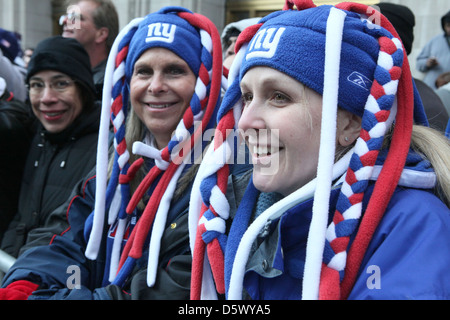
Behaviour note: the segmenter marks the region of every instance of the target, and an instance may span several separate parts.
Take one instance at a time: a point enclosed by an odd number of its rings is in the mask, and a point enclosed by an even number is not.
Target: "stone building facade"
[[[212,20],[221,32],[227,23],[241,19],[251,17],[263,16],[271,12],[282,8],[285,0],[113,0],[118,10],[121,28],[134,18],[142,16],[159,9],[164,6],[182,6],[206,16]],[[44,38],[61,32],[58,23],[59,17],[66,11],[64,0],[0,0],[0,27],[6,29],[18,32],[22,35],[22,47],[33,47]],[[450,10],[450,1],[446,0],[385,0],[383,1],[407,5],[414,13],[416,18],[415,37],[412,51],[409,58],[413,75],[420,78],[421,74],[415,70],[415,58],[428,40],[442,31],[440,24],[440,17]],[[343,1],[313,0],[317,5],[342,2]],[[380,1],[366,0],[355,0],[355,2],[374,4]]]

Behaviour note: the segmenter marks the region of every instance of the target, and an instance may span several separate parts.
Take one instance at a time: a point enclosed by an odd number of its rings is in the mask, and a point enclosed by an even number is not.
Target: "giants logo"
[[[267,28],[259,31],[253,38],[250,44],[248,53],[246,57],[246,60],[257,57],[268,58],[272,58],[274,55],[277,49],[281,36],[285,30],[285,28]]]
[[[165,23],[153,23],[148,26],[149,30],[148,31],[148,35],[146,39],[146,43],[148,43],[154,41],[159,41],[168,43],[172,43],[173,42],[175,37],[176,25],[173,25]]]

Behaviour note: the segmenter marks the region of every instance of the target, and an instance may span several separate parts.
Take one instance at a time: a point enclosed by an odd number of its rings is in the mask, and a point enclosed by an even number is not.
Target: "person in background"
[[[108,55],[119,30],[119,25],[118,14],[114,5],[111,0],[68,0],[67,13],[60,18],[60,23],[63,27],[63,31],[62,36],[68,38],[74,38],[80,42],[88,53],[93,71],[94,82],[97,92],[97,99],[101,100],[104,75]]]
[[[416,59],[416,68],[425,74],[423,81],[434,90],[437,88],[435,82],[440,74],[450,71],[450,10],[446,14],[441,17],[440,21],[443,33],[435,36],[425,45],[419,54]]]
[[[27,91],[25,83],[25,79],[26,69],[17,63],[21,50],[19,42],[16,36],[13,32],[0,28],[0,75],[6,82],[8,88],[17,100],[25,102],[27,98]]]
[[[31,110],[25,103],[15,99],[9,91],[3,78],[0,78],[0,135],[2,138],[0,141],[0,149],[5,151],[5,156],[0,157],[0,178],[0,239],[2,238],[9,225],[17,211],[20,186],[25,162],[32,136],[31,126],[32,120]]]
[[[26,68],[27,68],[32,55],[34,51],[34,48],[26,48],[24,51],[22,59],[23,59]]]
[[[446,109],[448,114],[450,114],[450,82],[448,82],[445,84],[440,86],[436,91],[436,93],[440,98]],[[448,120],[449,122],[450,120],[450,119]]]
[[[236,41],[240,33],[247,27],[257,23],[260,19],[259,17],[253,18],[243,19],[239,21],[233,22],[225,26],[221,36],[222,42],[222,46],[224,54],[223,58],[224,60],[224,66],[229,69],[234,58],[235,54],[234,50]]]
[[[392,3],[380,2],[374,8],[378,8],[383,15],[387,17],[399,34],[408,56],[411,52],[414,39],[414,35],[415,17],[412,11],[407,6]],[[420,97],[423,103],[428,120],[431,127],[445,133],[446,126],[450,115],[442,100],[435,90],[430,87],[421,80],[414,77],[414,82],[417,87]]]
[[[64,231],[68,225],[65,213],[57,217],[50,218],[52,212],[67,199],[76,183],[84,177],[95,166],[96,152],[96,144],[98,135],[100,108],[95,106],[95,91],[89,57],[83,47],[75,40],[57,36],[46,39],[39,43],[30,61],[26,79],[29,89],[31,108],[35,118],[37,128],[31,142],[24,168],[17,211],[2,239],[1,249],[12,256],[17,257],[29,248],[48,244],[53,236]]]
[[[425,114],[415,91],[407,57],[397,33],[386,18],[366,5],[347,2],[316,7],[312,1],[288,0],[284,10],[269,14],[256,26],[245,29],[239,37],[236,46],[237,54],[230,73],[234,75],[219,110],[218,125],[222,132],[237,128],[252,154],[253,173],[229,229],[218,229],[220,246],[210,247],[207,253],[199,240],[193,250],[192,299],[214,298],[225,289],[226,299],[278,300],[300,299],[450,299],[450,275],[447,271],[450,260],[450,143],[442,133],[426,126]],[[227,182],[228,162],[205,175],[203,169],[225,156],[220,151],[233,146],[216,132],[215,148],[204,159],[193,184],[203,186],[191,199],[190,213],[195,221],[206,221],[210,210],[227,222],[228,199],[216,191]],[[190,233],[204,239],[206,235],[200,222]]]
[[[120,33],[113,47],[106,71],[105,84],[112,89],[103,106],[96,169],[81,182],[61,210],[69,216],[70,229],[61,236],[56,236],[50,245],[29,250],[17,260],[5,277],[0,292],[0,299],[15,299],[19,294],[21,299],[98,299],[102,300],[131,299],[185,299],[189,298],[191,258],[188,233],[188,207],[193,177],[197,174],[198,161],[209,142],[204,140],[203,133],[214,127],[223,78],[222,51],[218,30],[208,18],[180,7],[165,7],[158,11],[132,21]],[[114,147],[108,157],[109,124],[111,119],[114,125]],[[73,284],[67,271],[70,266],[78,266],[81,277]],[[65,285],[68,281],[79,288]]]

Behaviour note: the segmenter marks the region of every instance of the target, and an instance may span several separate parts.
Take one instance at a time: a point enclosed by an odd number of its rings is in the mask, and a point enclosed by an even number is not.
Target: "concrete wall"
[[[166,6],[179,6],[184,7],[194,12],[204,15],[216,23],[217,27],[220,29],[224,28],[225,4],[226,0],[201,0],[203,1],[195,0],[155,0],[150,1],[148,0],[113,0],[119,12],[120,26],[123,27],[134,18],[141,17],[158,10]]]
[[[52,19],[53,11],[53,7],[60,9],[61,4],[64,0],[0,0],[0,28],[18,32],[22,35],[22,45],[24,48],[30,46],[36,46],[37,43],[53,34],[53,24],[55,23]],[[119,13],[120,27],[121,29],[134,18],[144,16],[165,6],[181,6],[206,16],[216,23],[220,31],[224,26],[225,14],[225,0],[118,0],[113,0]]]
[[[441,17],[450,10],[450,0],[391,0],[386,2],[401,4],[410,8],[414,12],[416,24],[414,28],[414,41],[411,53],[408,58],[410,63],[413,76],[419,78],[423,78],[423,74],[415,68],[415,60],[423,47],[431,38],[443,32],[440,21]]]
[[[22,47],[35,46],[38,42],[52,34],[52,24],[51,13],[52,11],[51,0],[0,0],[0,27],[12,31],[19,32],[22,36]]]

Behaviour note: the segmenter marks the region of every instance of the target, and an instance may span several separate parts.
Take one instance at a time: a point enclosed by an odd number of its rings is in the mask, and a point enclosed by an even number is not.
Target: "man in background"
[[[66,38],[74,38],[80,42],[89,55],[93,73],[94,82],[97,92],[97,98],[101,99],[103,85],[103,81],[107,60],[110,50],[119,31],[119,23],[117,10],[111,0],[68,0],[67,13],[60,18],[60,23],[63,27],[63,31],[62,36]]]

